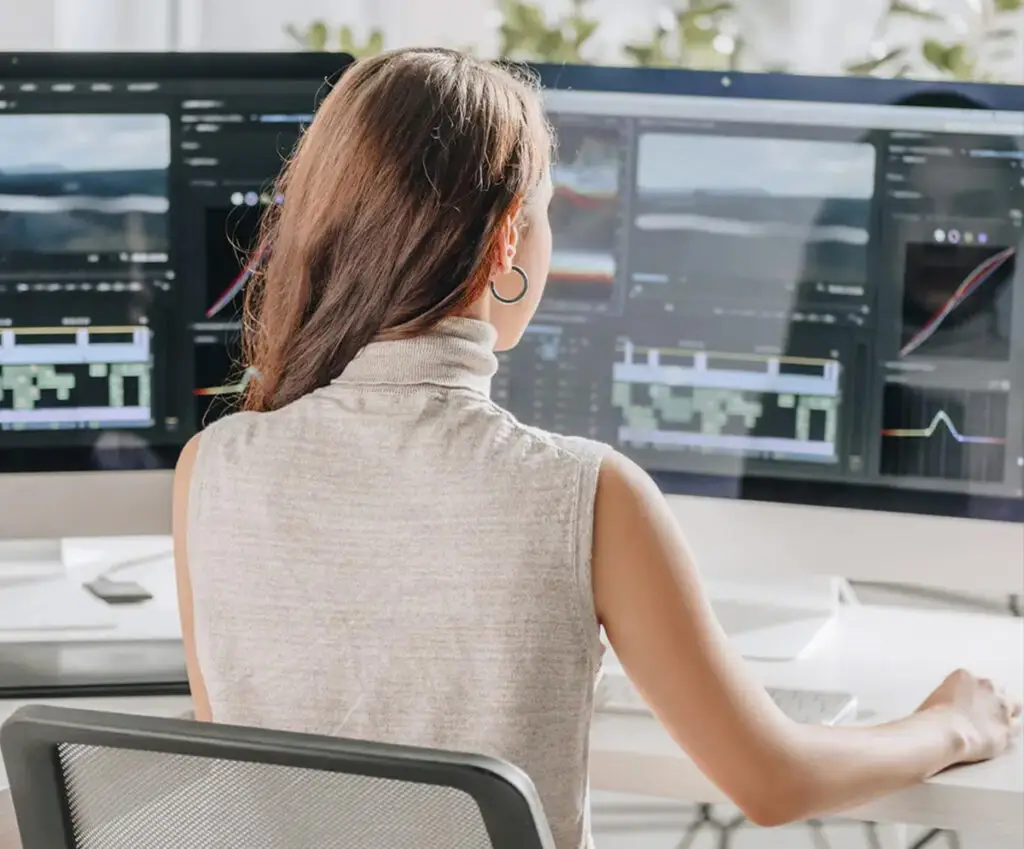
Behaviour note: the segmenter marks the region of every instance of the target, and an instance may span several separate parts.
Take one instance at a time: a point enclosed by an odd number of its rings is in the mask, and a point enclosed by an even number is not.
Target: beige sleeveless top
[[[489,400],[490,380],[496,369],[493,326],[468,319],[448,319],[426,337],[368,345],[335,382],[274,413],[236,413],[210,426],[200,439],[190,498],[188,545],[198,654],[215,721],[481,753],[506,759],[526,771],[538,788],[559,849],[590,846],[587,794],[588,745],[595,681],[601,654],[590,576],[594,494],[603,446],[526,427]]]

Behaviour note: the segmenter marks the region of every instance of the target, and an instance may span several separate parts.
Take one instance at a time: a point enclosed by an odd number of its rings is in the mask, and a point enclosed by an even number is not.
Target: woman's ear
[[[498,263],[500,273],[510,273],[519,247],[520,239],[520,226],[518,222],[520,215],[520,205],[517,203],[515,208],[506,215],[500,228],[498,244],[499,248]]]

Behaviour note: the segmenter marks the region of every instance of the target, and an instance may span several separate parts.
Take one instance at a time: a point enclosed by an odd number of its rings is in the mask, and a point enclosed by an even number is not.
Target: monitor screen
[[[29,57],[8,69],[0,85],[0,472],[169,469],[184,442],[213,416],[225,411],[239,372],[239,309],[245,261],[262,208],[272,201],[270,185],[329,86],[328,77],[349,61],[346,57],[146,57],[133,64],[108,57],[55,59],[78,70],[58,78]]]
[[[968,95],[950,91],[910,95],[904,103],[867,104],[742,97],[723,84],[718,97],[588,89],[582,74],[570,87],[547,91],[547,108],[558,138],[551,217],[555,252],[541,310],[518,349],[503,355],[493,395],[519,416],[541,427],[607,440],[657,476],[668,492],[720,494],[774,500],[1020,519],[1024,482],[1024,263],[1017,257],[1024,244],[1024,96],[1017,112],[988,109]],[[781,85],[797,93],[803,84],[792,77]]]
[[[518,349],[501,354],[492,397],[528,424],[608,441],[650,471],[667,492],[1021,520],[1024,489],[1024,203],[1024,96],[991,85],[938,90],[936,103],[915,104],[915,84],[542,67],[548,112],[558,139],[551,209],[555,248],[544,301]],[[239,352],[239,311],[260,212],[275,202],[271,182],[313,111],[324,73],[248,79],[238,73],[185,78],[11,77],[2,80],[0,120],[0,472],[168,469],[188,436],[234,408],[249,376]],[[992,96],[1021,102],[993,109]]]

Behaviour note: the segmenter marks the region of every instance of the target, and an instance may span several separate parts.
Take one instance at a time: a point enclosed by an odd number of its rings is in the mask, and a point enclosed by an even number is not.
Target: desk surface
[[[751,666],[768,686],[847,690],[858,694],[865,723],[897,718],[911,711],[949,671],[960,666],[1002,682],[1013,695],[1024,695],[1024,620],[945,612],[855,606],[844,608],[834,628],[809,657],[790,663],[756,663]],[[1024,749],[1018,744],[1010,753],[994,762],[953,770],[930,781],[852,812],[855,818],[885,822],[903,822],[1024,839]],[[695,801],[725,801],[721,793],[713,787],[652,719],[597,716],[592,735],[592,780],[594,788]],[[171,716],[188,709],[187,698],[80,699],[72,702],[78,707]],[[0,701],[0,722],[21,703]],[[0,771],[0,788],[7,783]]]
[[[868,606],[843,608],[834,630],[809,657],[790,663],[761,663],[752,665],[767,686],[845,690],[857,694],[865,724],[898,718],[912,711],[948,672],[959,666],[1001,682],[1014,696],[1024,694],[1024,620],[967,614]],[[1019,744],[997,761],[952,770],[922,785],[868,805],[853,813],[857,818],[883,822],[905,822],[971,832],[1014,835],[1024,841],[1024,748]],[[592,750],[592,779],[595,787],[683,799],[724,800],[722,794],[701,775],[654,721],[627,717],[600,716],[595,719]]]

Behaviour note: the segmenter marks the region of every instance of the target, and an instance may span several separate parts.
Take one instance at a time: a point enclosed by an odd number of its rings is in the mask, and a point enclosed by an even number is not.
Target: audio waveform
[[[244,392],[252,378],[259,375],[255,368],[249,367],[245,371],[239,380],[235,383],[212,387],[200,388],[194,390],[194,395],[204,397],[240,394]]]
[[[912,353],[927,341],[939,328],[948,316],[1001,268],[1015,256],[1017,248],[1011,247],[1000,251],[982,262],[963,280],[949,299],[900,350],[900,356],[905,357]]]
[[[961,434],[953,422],[944,410],[936,413],[929,425],[924,428],[902,428],[886,429],[882,431],[882,435],[887,437],[928,439],[933,436],[941,425],[945,427],[953,438],[960,444],[1006,445],[1006,440],[1002,438],[979,436],[970,436]]]

